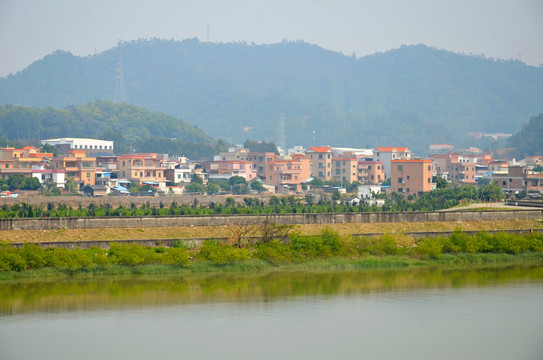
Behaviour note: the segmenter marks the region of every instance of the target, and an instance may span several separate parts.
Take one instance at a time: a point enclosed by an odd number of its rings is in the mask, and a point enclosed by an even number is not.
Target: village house
[[[302,155],[294,155],[290,157],[277,158],[275,161],[267,162],[265,165],[265,184],[274,185],[277,192],[286,189],[290,189],[294,191],[302,191],[302,184],[311,177],[310,168],[310,158]]]
[[[410,195],[417,196],[422,196],[424,192],[429,192],[435,188],[435,184],[432,181],[432,160],[428,159],[412,159],[408,160],[391,160],[391,191],[402,195],[406,197]]]
[[[528,166],[509,166],[506,174],[494,174],[493,179],[496,181],[498,186],[505,192],[536,191],[543,192],[543,173],[531,171]]]
[[[410,150],[406,147],[376,147],[373,152],[373,161],[382,161],[385,172],[385,177],[388,179],[391,175],[391,161],[396,160],[408,160],[412,158]]]
[[[160,155],[156,153],[136,153],[134,154],[127,154],[123,155],[118,158],[119,170],[119,176],[124,179],[134,182],[141,185],[145,183],[152,185],[159,185],[160,182],[166,182],[165,172],[167,169],[162,163],[167,160],[167,155]]]
[[[359,160],[357,164],[357,180],[363,184],[379,184],[385,180],[385,173],[383,163],[380,161],[375,161]]]
[[[71,178],[78,187],[80,189],[87,185],[95,185],[96,159],[95,157],[88,157],[85,150],[70,150],[68,154],[59,156],[51,160],[51,167],[55,170],[64,170],[66,174],[66,180]]]
[[[351,183],[354,181],[358,181],[358,158],[354,155],[341,155],[332,158],[332,177],[338,180],[340,180],[346,183]]]
[[[305,156],[310,158],[311,162],[311,176],[319,179],[323,181],[331,180],[332,176],[332,152],[330,146],[324,147],[311,147],[305,151]]]

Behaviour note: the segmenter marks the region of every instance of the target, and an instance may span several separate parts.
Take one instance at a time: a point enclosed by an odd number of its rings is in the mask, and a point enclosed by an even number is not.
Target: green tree
[[[243,185],[247,183],[245,178],[240,176],[232,176],[229,180],[229,185],[233,187],[234,186],[238,184],[242,184]]]
[[[260,181],[255,180],[250,183],[251,190],[252,189],[260,193],[263,192],[265,192],[267,189],[262,185]]]
[[[14,173],[10,175],[9,176],[7,182],[10,190],[21,189],[23,189],[25,182],[25,176],[21,173]]]
[[[190,183],[195,184],[202,184],[203,186],[203,181],[201,177],[197,174],[195,172],[191,178],[191,179]]]
[[[31,178],[25,178],[24,181],[23,189],[26,190],[37,190],[41,189],[42,186],[40,182],[37,178],[33,177],[29,177]]]
[[[435,183],[436,183],[436,188],[446,188],[448,187],[448,183],[445,179],[435,176],[432,178],[432,182]]]
[[[222,189],[215,183],[212,182],[207,185],[207,193],[211,195],[219,193],[219,191]]]
[[[191,193],[205,193],[206,191],[206,190],[203,184],[197,183],[192,183],[190,184],[184,188],[184,192]]]

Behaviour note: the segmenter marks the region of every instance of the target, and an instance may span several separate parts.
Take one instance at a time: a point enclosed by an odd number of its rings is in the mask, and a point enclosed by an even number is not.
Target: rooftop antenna
[[[207,42],[210,42],[210,26],[211,25],[207,24],[207,39],[206,37]]]
[[[316,133],[314,129],[312,133],[313,133],[313,146],[315,146],[315,141]]]
[[[123,65],[122,60],[123,60],[122,49],[122,41],[118,40],[119,55],[119,59],[116,65],[116,82],[114,98],[114,104],[121,103],[126,103],[126,95],[125,90]]]
[[[285,132],[285,124],[284,126],[285,117],[282,113],[280,116],[280,120],[278,133],[279,137],[279,146],[282,150],[283,154],[283,156],[286,156],[286,151]]]

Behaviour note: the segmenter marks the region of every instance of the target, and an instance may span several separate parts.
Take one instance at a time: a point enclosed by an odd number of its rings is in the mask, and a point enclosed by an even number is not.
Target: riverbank
[[[173,247],[111,244],[109,249],[93,248],[85,249],[43,248],[29,243],[17,249],[8,243],[2,244],[0,250],[0,280],[70,276],[194,274],[259,272],[274,271],[347,271],[378,268],[411,268],[422,267],[431,268],[528,265],[543,265],[543,234],[536,232],[523,235],[503,233],[489,234],[485,232],[469,235],[458,230],[454,231],[450,237],[438,237],[415,239],[397,234],[386,234],[382,236],[342,236],[328,227],[318,235],[308,235],[294,232],[285,237],[262,239],[257,243],[241,238],[232,239],[228,242],[206,241],[201,244],[188,244],[181,241],[175,243]]]

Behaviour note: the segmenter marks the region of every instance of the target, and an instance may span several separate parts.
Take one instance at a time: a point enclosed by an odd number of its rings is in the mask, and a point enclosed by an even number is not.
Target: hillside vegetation
[[[509,145],[513,148],[513,152],[518,158],[522,158],[526,156],[530,156],[543,155],[543,112],[537,116],[532,117],[527,124],[524,125],[520,131],[512,136],[509,141]]]
[[[62,137],[88,137],[115,141],[115,150],[117,154],[132,152],[156,152],[185,155],[195,159],[212,156],[213,154],[226,148],[227,144],[223,140],[215,141],[201,130],[185,121],[159,112],[151,112],[143,108],[126,104],[116,104],[106,101],[98,101],[81,105],[69,106],[64,109],[27,107],[8,105],[0,107],[0,136],[9,141],[24,140],[38,145],[40,140],[44,139]]]
[[[357,59],[300,41],[266,45],[238,43],[220,44],[186,40],[181,42],[154,39],[132,41],[121,45],[128,102],[183,118],[198,126],[211,136],[224,138],[241,143],[246,139],[276,140],[281,114],[286,118],[287,147],[297,144],[312,145],[314,135],[316,143],[339,146],[408,146],[420,153],[425,151],[429,143],[450,143],[463,146],[469,131],[516,133],[528,118],[543,111],[543,68],[528,66],[518,61],[497,61],[479,56],[466,56],[432,48],[423,45],[409,46]],[[120,52],[118,47],[99,54],[81,58],[66,52],[57,51],[16,74],[0,79],[0,104],[16,104],[41,107],[63,107],[68,103],[83,104],[96,99],[112,100],[115,87],[115,71]]]

